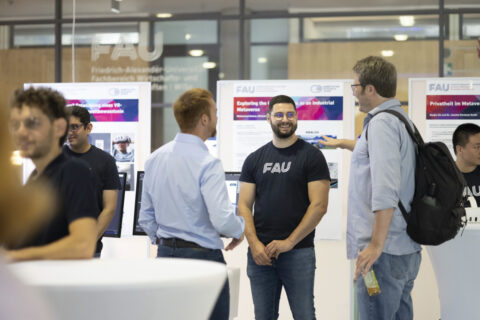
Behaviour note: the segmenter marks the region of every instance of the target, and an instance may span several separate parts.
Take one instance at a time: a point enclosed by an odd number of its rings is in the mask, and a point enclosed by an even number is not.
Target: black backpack
[[[394,115],[403,122],[410,136],[417,147],[415,177],[415,190],[410,212],[406,211],[400,200],[399,207],[407,223],[407,233],[411,239],[420,244],[427,245],[438,245],[455,237],[458,232],[466,223],[464,206],[465,200],[463,194],[466,183],[464,176],[458,169],[446,145],[442,142],[433,142],[425,143],[416,127],[412,130],[410,124],[401,113],[391,110],[383,110],[374,115],[384,112]],[[368,126],[365,133],[368,141]]]

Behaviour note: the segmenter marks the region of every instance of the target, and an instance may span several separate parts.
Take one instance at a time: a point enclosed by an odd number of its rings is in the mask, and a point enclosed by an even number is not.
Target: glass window
[[[108,45],[113,45],[118,43],[133,44],[139,44],[139,23],[125,22],[120,23],[100,23],[76,24],[73,32],[72,28],[72,24],[64,24],[62,28],[62,45],[71,45],[72,41],[72,32],[75,33],[75,45],[85,45],[92,46],[93,44]]]
[[[55,42],[54,29],[54,25],[48,24],[44,24],[40,25],[15,25],[13,28],[13,47],[42,46],[53,46]]]
[[[288,42],[289,38],[289,19],[251,19],[250,41],[253,43],[283,42]]]
[[[390,39],[394,39],[398,41],[403,41],[409,39],[429,39],[438,38],[438,16],[380,16],[358,17],[331,17],[325,18],[321,17],[305,18],[303,25],[304,41],[338,40],[381,39],[385,40]]]
[[[175,21],[155,22],[155,32],[161,32],[163,36],[163,41],[165,45],[174,45],[182,44],[186,45],[191,44],[217,44],[217,21],[210,21],[204,20],[202,21]]]
[[[276,45],[264,46],[256,45],[251,47],[250,68],[250,79],[260,80],[263,79],[288,79],[288,49],[287,45],[283,46]]]
[[[479,38],[480,36],[480,13],[476,14],[465,14],[463,17],[463,25],[462,27],[463,39],[474,38]]]

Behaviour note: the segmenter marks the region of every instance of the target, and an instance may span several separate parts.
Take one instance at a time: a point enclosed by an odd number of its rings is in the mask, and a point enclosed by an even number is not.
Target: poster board
[[[149,82],[132,82],[108,83],[97,82],[93,83],[25,83],[23,88],[34,87],[47,87],[59,91],[67,101],[67,106],[78,105],[85,107],[89,110],[93,127],[89,139],[90,143],[114,156],[119,172],[125,172],[127,176],[124,206],[124,214],[122,224],[122,236],[132,234],[135,191],[135,174],[138,170],[142,170],[146,159],[150,153],[151,143],[151,91]],[[27,178],[34,167],[31,162],[25,160],[24,169],[24,177]],[[127,141],[125,150],[119,150],[120,141]]]
[[[480,78],[411,78],[409,81],[409,105],[411,109],[411,118],[417,127],[426,142],[431,141],[441,141],[445,143],[455,159],[452,143],[453,132],[460,124],[470,122],[480,125]]]
[[[218,154],[226,171],[240,171],[244,160],[252,152],[272,140],[272,132],[265,115],[268,111],[268,103],[271,97],[281,94],[291,96],[297,105],[298,121],[297,135],[321,150],[329,166],[331,177],[333,181],[330,191],[328,211],[316,229],[316,240],[325,239],[339,240],[342,236],[342,217],[346,209],[346,198],[348,178],[348,173],[344,170],[346,162],[344,154],[346,151],[325,148],[318,144],[318,139],[323,135],[339,138],[353,139],[353,123],[354,101],[350,86],[352,80],[276,80],[262,81],[247,80],[243,81],[217,81],[217,104],[219,115],[218,134]]]

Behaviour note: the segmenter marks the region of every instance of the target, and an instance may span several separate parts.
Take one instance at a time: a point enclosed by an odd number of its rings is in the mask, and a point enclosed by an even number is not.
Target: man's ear
[[[92,123],[88,123],[86,127],[86,130],[88,134],[90,134],[92,130],[93,126]]]
[[[67,131],[67,123],[66,119],[62,118],[57,118],[59,119],[55,119],[53,123],[54,133],[55,131],[55,136],[58,138],[62,137]]]
[[[270,112],[267,112],[266,117],[267,117],[267,121],[270,125],[271,123],[271,117]]]
[[[201,122],[204,127],[208,122],[208,115],[206,114],[202,114],[201,117]]]
[[[461,152],[462,150],[462,146],[458,145],[455,146],[456,152],[457,157]]]

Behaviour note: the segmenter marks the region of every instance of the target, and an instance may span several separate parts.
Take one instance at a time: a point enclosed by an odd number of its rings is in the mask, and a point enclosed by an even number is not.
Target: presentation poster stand
[[[480,78],[431,78],[427,79],[409,79],[409,100],[412,112],[412,118],[426,142],[431,141],[442,141],[448,146],[455,159],[452,143],[452,135],[458,125],[469,122],[480,125]],[[478,292],[480,285],[480,279],[477,274],[480,263],[480,254],[478,247],[480,236],[480,225],[476,223],[469,223],[465,230],[459,232],[455,239],[450,240],[439,246],[427,246],[427,250],[435,272],[439,293],[442,320],[459,319],[478,319]],[[472,210],[480,210],[476,208]]]
[[[67,106],[78,105],[86,108],[90,111],[93,128],[89,138],[91,144],[111,154],[115,158],[119,172],[125,172],[127,176],[124,209],[124,216],[122,224],[122,235],[132,235],[135,191],[135,183],[136,171],[143,170],[144,162],[150,153],[151,143],[151,91],[149,82],[140,82],[130,83],[126,82],[114,83],[96,83],[27,83],[23,87],[46,87],[54,89],[62,93],[67,101]],[[26,162],[24,169],[24,177],[28,177],[34,166]],[[126,142],[126,150],[120,150],[118,142]]]
[[[448,147],[454,157],[454,153],[452,145],[452,135],[457,126],[463,123],[471,122],[480,125],[480,78],[433,78],[419,79],[409,79],[409,102],[412,113],[411,119],[415,122],[425,141],[443,141]]]
[[[324,135],[335,138],[353,138],[353,118],[354,104],[350,86],[352,80],[274,80],[270,81],[218,81],[217,86],[217,101],[219,117],[218,153],[226,171],[240,171],[244,161],[249,154],[268,142],[272,140],[272,130],[266,119],[270,99],[274,96],[282,94],[290,96],[296,102],[298,117],[298,127],[296,132],[298,136],[322,151],[328,163],[332,180],[329,201],[328,211],[316,230],[316,240],[323,239],[341,239],[342,231],[342,215],[344,207],[343,195],[347,192],[346,185],[348,178],[342,170],[344,159],[342,151],[334,149],[325,148],[317,142]]]

